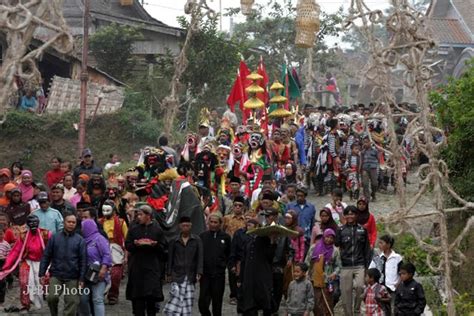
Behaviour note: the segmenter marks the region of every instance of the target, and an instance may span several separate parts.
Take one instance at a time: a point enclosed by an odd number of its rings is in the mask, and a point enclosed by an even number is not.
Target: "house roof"
[[[120,4],[120,0],[90,0],[90,12],[92,17],[118,23],[139,25],[143,27],[152,29],[155,31],[179,36],[182,31],[182,29],[170,26],[152,17],[143,7],[138,0],[134,0],[132,5],[124,6]],[[84,8],[84,0],[65,0],[63,6],[63,14],[67,21],[68,20],[75,19],[82,23],[82,16]]]
[[[469,46],[474,44],[474,39],[471,32],[464,26],[460,20],[448,18],[431,18],[427,21],[432,30],[433,35],[437,41],[441,44],[452,44],[467,45]]]

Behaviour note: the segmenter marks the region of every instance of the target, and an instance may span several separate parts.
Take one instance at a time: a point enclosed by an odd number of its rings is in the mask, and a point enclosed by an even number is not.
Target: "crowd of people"
[[[46,299],[51,315],[58,315],[58,301],[64,295],[64,315],[105,315],[106,305],[118,304],[121,280],[126,276],[126,299],[131,301],[134,315],[154,315],[161,310],[166,315],[192,315],[196,285],[199,284],[198,308],[202,315],[222,315],[227,276],[230,294],[229,302],[242,315],[277,315],[280,311],[290,315],[334,315],[334,306],[340,302],[346,316],[361,314],[362,301],[366,315],[422,315],[426,304],[422,286],[413,279],[416,268],[393,250],[394,240],[390,235],[378,236],[375,218],[369,207],[379,192],[396,185],[389,160],[385,154],[387,120],[383,114],[374,112],[374,106],[357,105],[349,109],[316,107],[306,103],[300,116],[272,119],[268,125],[251,118],[239,126],[236,114],[226,111],[221,119],[215,110],[200,120],[198,133],[188,133],[184,146],[169,146],[167,136],[160,137],[157,146],[145,148],[135,154],[136,166],[123,172],[117,171],[120,164],[117,155],[110,155],[110,160],[103,169],[95,163],[91,149],[84,149],[77,167],[57,157],[51,159],[51,169],[40,179],[18,161],[0,171],[0,304],[4,303],[6,291],[16,277],[20,283],[19,306],[5,306],[5,311],[28,311],[41,307]],[[275,233],[257,235],[252,233],[255,229],[277,223],[296,233],[290,236]],[[331,202],[317,209],[308,199],[309,194],[331,196]],[[413,157],[411,140],[404,139],[404,164],[408,168]],[[407,121],[397,115],[396,129],[401,136]],[[170,282],[170,291],[165,300],[163,285]],[[349,195],[348,204],[342,201],[345,195]]]

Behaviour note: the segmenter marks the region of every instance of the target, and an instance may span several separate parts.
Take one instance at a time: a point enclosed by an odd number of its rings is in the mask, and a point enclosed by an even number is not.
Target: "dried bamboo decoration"
[[[252,7],[254,3],[255,0],[241,0],[241,11],[243,15],[250,15],[252,12]]]
[[[296,31],[295,46],[303,48],[313,48],[316,38],[316,34],[319,30],[320,26],[319,13],[320,15],[320,7],[315,0],[299,0],[297,6],[296,27]]]

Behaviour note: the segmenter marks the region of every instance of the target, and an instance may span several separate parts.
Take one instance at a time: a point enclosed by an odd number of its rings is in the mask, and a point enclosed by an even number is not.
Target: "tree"
[[[307,50],[302,48],[295,47],[294,43],[296,34],[295,26],[296,10],[295,4],[291,0],[287,1],[283,4],[273,0],[269,0],[266,5],[256,4],[255,9],[252,14],[248,16],[246,21],[235,26],[232,36],[235,40],[246,43],[245,45],[254,49],[247,52],[246,60],[249,59],[252,66],[258,62],[258,58],[252,59],[251,57],[256,51],[260,51],[264,58],[268,73],[277,79],[281,70],[281,64],[287,60],[292,64],[302,66],[307,55]],[[327,36],[338,36],[340,31],[343,17],[341,9],[333,14],[329,14],[322,12],[320,19],[320,30],[318,34],[315,47],[313,49],[313,58],[317,66],[327,62],[332,65],[332,62],[327,58],[329,49],[324,41]],[[240,12],[240,8],[228,9],[227,15],[231,16]],[[327,64],[322,67],[328,67]]]
[[[89,44],[91,53],[95,58],[100,69],[119,79],[123,80],[127,78],[133,66],[133,60],[132,55],[134,42],[142,38],[142,35],[138,29],[128,26],[118,25],[113,23],[105,27],[101,28],[91,36]]]
[[[431,101],[436,110],[438,122],[448,135],[448,144],[443,153],[450,170],[450,176],[457,191],[468,200],[474,201],[474,160],[471,158],[474,157],[474,100],[472,96],[474,95],[474,59],[469,63],[469,67],[465,74],[459,79],[453,79],[445,86],[438,91],[433,92],[430,96]]]

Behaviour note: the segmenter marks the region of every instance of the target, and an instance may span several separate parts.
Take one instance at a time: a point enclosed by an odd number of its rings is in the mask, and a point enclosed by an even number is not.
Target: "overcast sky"
[[[186,0],[138,0],[143,1],[146,9],[154,18],[172,26],[179,26],[175,18],[184,14],[184,10],[183,10]],[[317,2],[321,7],[322,10],[329,13],[334,12],[342,5],[346,11],[350,4],[351,0],[322,0]],[[208,0],[207,2],[209,6],[219,12],[219,4],[222,3],[223,13],[225,8],[232,7],[240,7],[240,0]],[[382,9],[387,6],[388,0],[366,0],[366,3],[372,8],[378,8]],[[224,30],[228,30],[230,25],[230,18],[224,17],[222,22]],[[234,22],[241,22],[246,19],[243,15],[240,14],[234,18]],[[268,3],[268,0],[255,0],[256,3],[264,4]],[[281,3],[287,2],[284,0],[275,0]],[[296,5],[296,0],[291,1]]]

